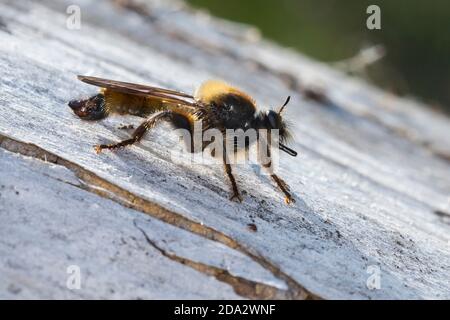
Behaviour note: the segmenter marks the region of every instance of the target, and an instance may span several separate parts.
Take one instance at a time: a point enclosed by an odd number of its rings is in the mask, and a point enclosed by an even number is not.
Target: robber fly
[[[257,129],[279,129],[279,149],[292,156],[296,156],[297,152],[289,148],[284,144],[290,136],[285,123],[282,118],[282,113],[290,98],[277,110],[257,111],[255,101],[245,93],[220,81],[210,80],[203,83],[193,95],[166,89],[87,76],[78,76],[79,80],[101,88],[99,93],[85,100],[74,100],[69,102],[69,106],[77,116],[84,120],[100,120],[111,114],[128,114],[146,118],[141,125],[135,129],[130,139],[112,144],[102,144],[94,147],[98,153],[105,149],[111,150],[131,145],[141,140],[146,131],[162,121],[168,121],[176,128],[187,129],[194,138],[193,130],[195,121],[201,121],[203,129],[215,128],[223,132],[227,129]],[[224,170],[231,183],[233,193],[230,200],[236,199],[242,201],[227,155],[224,149],[223,156]],[[294,202],[288,185],[279,177],[271,172],[271,177],[285,196],[285,203]],[[203,142],[202,150],[208,146],[209,142]],[[270,167],[270,162],[262,165],[266,167]],[[189,151],[194,152],[194,148]]]

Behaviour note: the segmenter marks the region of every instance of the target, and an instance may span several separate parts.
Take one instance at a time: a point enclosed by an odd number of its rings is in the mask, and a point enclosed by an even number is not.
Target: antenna
[[[290,100],[290,96],[288,96],[285,102],[280,108],[278,111],[278,114],[281,114],[285,107],[289,102]]]

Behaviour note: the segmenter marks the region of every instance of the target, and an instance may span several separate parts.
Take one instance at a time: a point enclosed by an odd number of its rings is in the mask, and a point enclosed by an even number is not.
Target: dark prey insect
[[[77,116],[84,120],[100,120],[111,114],[132,115],[146,118],[141,125],[137,127],[129,139],[113,144],[105,144],[94,146],[98,153],[105,149],[115,149],[133,144],[141,140],[146,131],[162,121],[167,121],[175,127],[188,130],[191,134],[191,140],[194,136],[194,125],[195,121],[201,121],[203,131],[213,127],[224,133],[226,129],[242,130],[255,129],[278,129],[279,136],[278,148],[294,157],[298,153],[284,145],[290,136],[282,117],[282,113],[290,98],[278,110],[258,111],[254,100],[243,92],[220,81],[210,80],[203,83],[193,95],[166,89],[87,76],[77,76],[81,81],[101,88],[99,93],[87,99],[70,101],[69,105]],[[242,201],[231,167],[228,155],[224,148],[222,158],[225,172],[231,183],[233,193],[230,199],[236,199]],[[290,203],[294,201],[289,188],[285,181],[271,171],[270,176],[284,194],[286,203]],[[261,165],[266,168],[271,167],[270,149],[271,145],[267,145],[269,161]],[[201,152],[211,143],[202,141]],[[254,141],[246,141],[245,148],[247,149]],[[195,142],[192,140],[190,152],[196,152],[193,147]],[[255,137],[259,141],[260,135]]]

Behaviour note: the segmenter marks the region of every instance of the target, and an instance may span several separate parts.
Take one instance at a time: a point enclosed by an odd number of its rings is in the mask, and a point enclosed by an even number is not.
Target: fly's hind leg
[[[112,144],[106,144],[96,145],[95,148],[96,152],[99,153],[104,149],[112,150],[131,145],[141,140],[144,135],[146,131],[153,127],[159,122],[163,120],[171,120],[172,115],[172,111],[168,110],[164,110],[156,113],[151,116],[142,123],[133,133],[131,138],[122,141],[118,143]]]

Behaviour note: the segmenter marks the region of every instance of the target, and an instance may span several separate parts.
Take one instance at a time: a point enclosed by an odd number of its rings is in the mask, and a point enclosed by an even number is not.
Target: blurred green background
[[[375,45],[383,45],[386,55],[380,60],[368,66],[363,73],[356,73],[384,88],[400,95],[411,95],[419,97],[432,106],[450,113],[450,0],[391,0],[377,1],[355,0],[191,0],[186,1],[195,7],[207,9],[211,14],[231,20],[258,26],[264,36],[286,46],[292,47],[321,61],[333,63],[357,56],[361,49]],[[381,30],[368,30],[366,26],[367,15],[366,10],[370,4],[377,4],[381,9]]]

